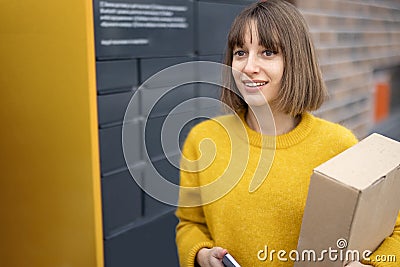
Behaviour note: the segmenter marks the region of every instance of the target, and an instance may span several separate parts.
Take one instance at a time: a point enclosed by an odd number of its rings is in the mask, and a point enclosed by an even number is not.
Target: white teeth
[[[250,82],[244,82],[245,86],[252,87],[258,87],[262,86],[266,84],[266,82],[261,82],[263,83],[257,82],[258,83]]]

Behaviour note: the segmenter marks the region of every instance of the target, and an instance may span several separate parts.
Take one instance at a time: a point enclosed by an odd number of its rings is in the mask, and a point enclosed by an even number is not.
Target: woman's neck
[[[295,128],[299,123],[301,119],[301,116],[294,117],[288,114],[282,112],[272,111],[272,115],[267,107],[249,107],[245,117],[247,123],[251,129],[257,132],[267,135],[280,135],[285,134],[289,132]],[[275,123],[275,128],[274,125],[274,121]]]

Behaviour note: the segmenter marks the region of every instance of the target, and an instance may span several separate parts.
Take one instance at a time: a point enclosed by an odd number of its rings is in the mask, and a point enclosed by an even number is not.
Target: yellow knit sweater
[[[276,258],[260,261],[257,256],[259,251],[268,247],[268,251],[275,250],[296,250],[312,169],[355,144],[357,140],[351,132],[342,126],[317,118],[308,113],[304,113],[298,126],[290,132],[275,138],[263,136],[249,128],[241,113],[240,118],[233,115],[227,115],[203,122],[194,127],[187,138],[183,150],[183,157],[196,162],[199,171],[193,171],[186,160],[181,162],[181,186],[190,187],[204,186],[226,176],[228,181],[223,182],[212,189],[180,193],[180,200],[183,205],[196,203],[190,200],[199,199],[208,204],[196,207],[178,207],[176,214],[180,221],[177,227],[176,241],[181,266],[194,266],[196,254],[201,248],[219,246],[227,249],[242,267],[265,266],[294,266],[292,261],[283,262]],[[255,192],[249,192],[249,186],[257,169],[269,172],[262,184]],[[389,252],[395,248],[400,251],[399,236],[393,241],[389,241],[388,247],[384,251]],[[214,202],[207,203],[220,196],[225,189],[227,183],[234,186],[232,190]],[[260,156],[263,152],[265,160],[260,162]]]

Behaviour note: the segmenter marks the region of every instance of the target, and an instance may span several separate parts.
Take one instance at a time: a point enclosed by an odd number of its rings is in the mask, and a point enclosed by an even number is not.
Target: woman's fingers
[[[214,247],[210,249],[204,248],[199,251],[197,255],[197,260],[198,264],[202,267],[224,267],[222,263],[222,259],[227,252],[227,250],[220,247]]]
[[[228,253],[227,250],[220,247],[215,247],[211,249],[211,255],[216,258],[220,260],[224,257],[224,255]]]

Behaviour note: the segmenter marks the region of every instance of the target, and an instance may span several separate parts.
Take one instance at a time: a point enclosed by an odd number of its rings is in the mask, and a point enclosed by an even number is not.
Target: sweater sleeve
[[[369,258],[369,261],[363,259],[363,263],[371,265],[378,267],[398,267],[400,263],[400,214],[399,212],[396,222],[393,233],[383,241],[381,245],[377,248]]]
[[[213,242],[204,219],[204,215],[200,206],[195,208],[178,208],[176,214],[179,219],[176,231],[176,241],[177,245],[180,264],[181,267],[191,267],[195,266],[196,257],[197,253],[200,249],[205,247],[210,248],[214,246]]]
[[[202,206],[194,207],[180,207],[177,208],[176,215],[179,220],[176,230],[176,242],[178,250],[179,259],[181,267],[191,267],[195,266],[196,257],[197,253],[200,249],[205,247],[210,248],[215,246],[208,228]],[[198,172],[192,172],[184,171],[186,168],[184,161],[181,161],[180,181],[180,185],[186,187],[199,187]],[[197,146],[190,133],[183,148],[183,156],[190,160],[196,160],[198,153]],[[185,199],[188,200],[202,198],[198,195],[200,191],[194,191],[188,192],[181,190],[179,198],[180,205]]]

